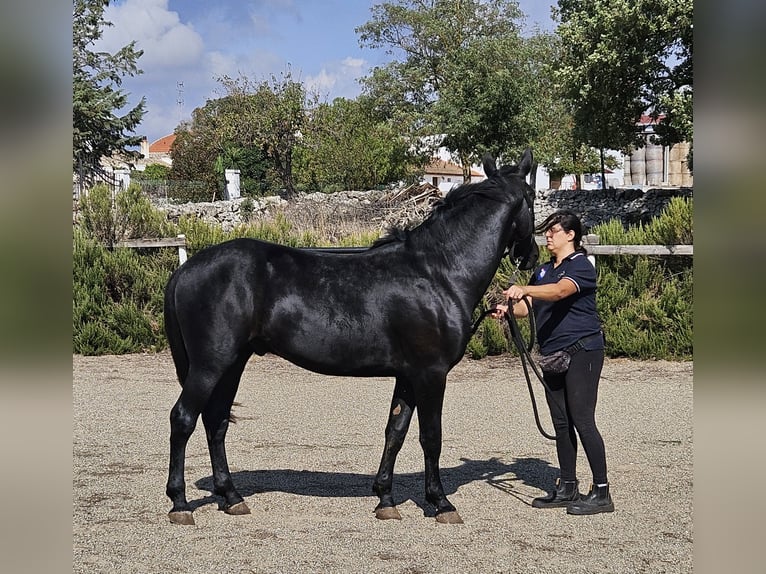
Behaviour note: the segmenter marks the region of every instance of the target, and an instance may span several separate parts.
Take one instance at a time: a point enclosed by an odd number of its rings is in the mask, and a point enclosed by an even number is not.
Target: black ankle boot
[[[557,478],[555,490],[546,497],[540,497],[533,499],[532,506],[536,508],[558,508],[565,507],[569,504],[579,499],[580,495],[578,487],[578,481],[562,481]]]
[[[609,484],[601,486],[595,485],[591,485],[591,489],[588,495],[582,497],[578,500],[571,503],[567,506],[567,513],[577,515],[588,515],[606,512],[614,512],[614,505],[609,492]]]

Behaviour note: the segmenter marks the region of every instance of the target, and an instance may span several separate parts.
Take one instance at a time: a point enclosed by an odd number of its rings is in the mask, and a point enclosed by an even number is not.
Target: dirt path
[[[356,379],[315,375],[269,355],[249,363],[238,395],[237,422],[229,432],[227,447],[234,480],[254,514],[235,518],[217,510],[202,424],[198,425],[187,450],[186,480],[189,498],[195,506],[196,527],[173,526],[166,518],[170,505],[164,493],[168,451],[168,413],[179,391],[169,354],[73,358],[73,572],[165,573],[239,572],[276,573],[525,573],[679,573],[692,571],[693,521],[692,363],[606,361],[597,415],[605,441],[616,512],[589,517],[568,516],[564,510],[535,510],[528,504],[554,481],[557,472],[554,446],[536,428],[520,364],[512,357],[461,362],[450,374],[445,402],[442,477],[448,495],[466,523],[462,525],[438,525],[423,499],[423,463],[415,420],[396,466],[394,492],[403,520],[376,521],[371,485],[379,460],[393,381],[388,379]],[[578,462],[584,490],[591,479],[583,453]],[[541,393],[537,400],[546,429],[551,429]]]

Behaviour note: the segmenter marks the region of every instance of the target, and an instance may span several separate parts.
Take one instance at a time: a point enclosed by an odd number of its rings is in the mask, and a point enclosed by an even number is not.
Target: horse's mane
[[[431,211],[421,224],[413,228],[405,228],[398,226],[393,226],[387,229],[386,233],[372,244],[371,249],[392,243],[406,241],[413,231],[422,226],[427,226],[445,217],[446,212],[464,201],[481,197],[507,204],[512,201],[513,196],[509,194],[504,183],[504,177],[518,174],[518,166],[510,165],[498,168],[498,174],[480,182],[474,183],[465,183],[451,189],[445,197],[435,203]]]

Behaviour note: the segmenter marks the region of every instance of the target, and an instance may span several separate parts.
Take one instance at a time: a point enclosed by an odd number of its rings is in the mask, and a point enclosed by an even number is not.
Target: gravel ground
[[[186,466],[187,494],[195,509],[196,526],[173,525],[166,516],[171,504],[164,494],[168,459],[169,411],[180,392],[169,354],[73,358],[73,572],[165,573],[236,572],[279,573],[610,573],[676,573],[692,571],[693,525],[693,363],[606,360],[597,415],[606,444],[615,513],[584,517],[567,515],[564,509],[538,510],[529,506],[558,476],[554,444],[538,433],[521,367],[513,356],[461,362],[449,376],[445,401],[442,477],[446,492],[465,522],[461,525],[438,525],[423,497],[423,461],[415,418],[397,463],[393,489],[403,520],[376,521],[371,485],[380,457],[393,380],[327,377],[304,371],[274,356],[255,358],[248,364],[237,398],[237,424],[230,427],[226,445],[234,481],[254,513],[247,516],[229,516],[218,510],[201,421],[188,446]],[[578,463],[584,491],[591,478],[583,452]],[[537,398],[546,431],[551,428],[541,391]]]

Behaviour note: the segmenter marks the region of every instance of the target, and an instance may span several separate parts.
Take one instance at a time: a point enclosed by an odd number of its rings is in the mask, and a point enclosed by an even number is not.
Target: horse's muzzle
[[[514,246],[513,257],[518,263],[519,270],[529,270],[534,268],[539,258],[539,249],[533,235],[527,242],[519,242]]]

